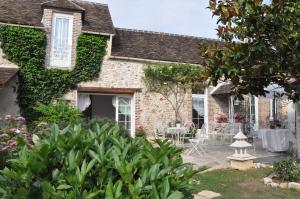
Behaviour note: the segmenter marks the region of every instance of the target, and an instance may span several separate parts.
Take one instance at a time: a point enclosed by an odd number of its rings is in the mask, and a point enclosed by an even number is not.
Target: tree
[[[220,80],[225,81],[230,80],[233,85],[232,92],[239,96],[250,93],[254,95],[265,95],[266,91],[263,89],[270,84],[276,83],[285,89],[286,94],[291,99],[295,101],[299,101],[299,95],[298,84],[300,76],[300,0],[273,0],[268,4],[264,4],[262,0],[209,0],[209,9],[212,11],[213,15],[218,17],[218,35],[223,41],[209,46],[201,45],[200,53],[204,58],[203,64],[207,70],[212,84],[217,85]]]
[[[175,113],[175,117],[176,121],[181,121],[180,110],[184,102],[186,93],[191,89],[195,88],[196,89],[200,89],[205,81],[205,75],[202,68],[197,65],[175,64],[160,64],[148,66],[145,70],[145,76],[144,81],[149,91],[161,94],[171,105]]]

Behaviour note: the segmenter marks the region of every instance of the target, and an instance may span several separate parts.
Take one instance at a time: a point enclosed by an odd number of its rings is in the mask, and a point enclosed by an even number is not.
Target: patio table
[[[182,138],[186,133],[187,135],[187,128],[183,127],[170,127],[168,128],[167,129],[167,134],[171,136],[173,140],[173,144],[174,142],[177,146],[178,145],[182,144],[181,136]]]
[[[258,132],[258,139],[259,137],[262,141],[263,148],[264,148],[272,152],[280,152],[287,151],[289,148],[289,142],[291,142],[295,141],[295,138],[291,131],[288,129],[260,129]]]

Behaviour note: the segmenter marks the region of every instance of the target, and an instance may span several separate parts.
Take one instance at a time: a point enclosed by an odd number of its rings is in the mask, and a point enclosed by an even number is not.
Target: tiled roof
[[[113,24],[108,7],[107,5],[77,0],[0,0],[0,22],[5,23],[43,27],[41,22],[43,13],[42,5],[48,7],[59,8],[63,10],[70,10],[84,12],[83,30],[86,31],[109,34],[114,34],[114,29]]]
[[[196,64],[201,62],[201,58],[198,53],[199,44],[205,45],[205,43],[216,42],[216,40],[187,36],[171,34],[146,31],[131,30],[127,29],[116,28],[116,34],[113,41],[112,52],[112,56],[145,59],[165,61],[175,62],[188,63]]]
[[[231,92],[232,84],[230,83],[222,83],[220,84],[212,90],[210,94],[213,95],[229,95]]]
[[[81,7],[72,1],[70,0],[49,0],[51,1],[47,1],[41,5],[43,6],[41,7],[48,8],[55,8],[71,10],[78,11],[84,11],[85,9]]]
[[[0,90],[4,87],[5,83],[6,83],[17,73],[18,69],[19,68],[0,68]]]

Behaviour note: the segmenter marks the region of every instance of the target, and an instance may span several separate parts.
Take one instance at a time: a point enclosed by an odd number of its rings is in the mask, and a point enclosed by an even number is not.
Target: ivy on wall
[[[46,40],[46,35],[43,31],[29,28],[0,25],[0,37],[1,47],[6,56],[5,58],[19,66],[19,77],[18,100],[22,115],[30,122],[36,120],[39,115],[34,109],[34,106],[39,102],[45,104],[49,104],[54,99],[61,97],[73,88],[79,83],[85,81],[92,80],[98,77],[101,67],[101,63],[106,52],[107,42],[106,37],[85,34],[81,34],[78,38],[77,42],[76,57],[76,64],[73,70],[63,70],[55,68],[45,68]]]

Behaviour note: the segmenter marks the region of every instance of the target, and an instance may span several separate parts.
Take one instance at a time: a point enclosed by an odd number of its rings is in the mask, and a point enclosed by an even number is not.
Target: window
[[[52,31],[52,36],[50,62],[50,66],[57,67],[71,67],[71,56],[72,42],[73,16],[71,15],[56,13],[55,12],[53,16]]]
[[[200,129],[205,122],[205,98],[201,96],[197,95],[193,95],[192,100],[192,118],[194,125],[195,123],[196,128]]]
[[[117,112],[116,110],[117,115],[116,118],[119,124],[124,126],[126,130],[128,130],[129,133],[131,130],[131,97],[125,96],[117,96],[116,100],[117,108]]]
[[[196,128],[201,129],[201,128],[205,128],[205,130],[208,130],[208,121],[207,112],[208,114],[207,107],[207,89],[205,88],[200,90],[194,91],[193,89],[192,100],[192,121]]]
[[[255,102],[255,98],[254,96],[250,96],[249,99],[249,118],[250,124],[255,124],[256,122],[256,109]]]

